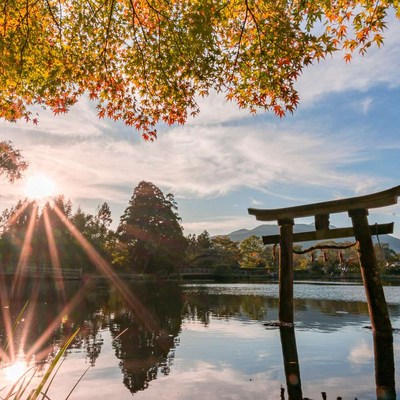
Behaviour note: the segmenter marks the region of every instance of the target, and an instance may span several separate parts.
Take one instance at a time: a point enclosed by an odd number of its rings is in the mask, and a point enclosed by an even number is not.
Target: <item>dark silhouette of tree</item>
[[[128,252],[128,257],[127,261],[130,267],[138,272],[145,273],[155,273],[172,272],[182,261],[187,243],[184,237],[174,198],[172,194],[165,196],[159,188],[150,182],[141,181],[137,186],[121,219],[117,232],[121,243],[125,244]]]

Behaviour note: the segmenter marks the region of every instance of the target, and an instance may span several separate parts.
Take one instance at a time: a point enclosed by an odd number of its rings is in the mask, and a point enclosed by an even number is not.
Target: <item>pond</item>
[[[4,317],[0,327],[0,337],[3,359],[0,371],[0,389],[11,385],[28,366],[36,366],[42,369],[36,380],[40,378],[62,343],[80,326],[79,331],[69,351],[65,354],[60,368],[46,395],[52,400],[65,399],[78,382],[69,399],[129,399],[133,396],[138,399],[287,399],[292,383],[305,398],[322,399],[325,392],[328,399],[377,399],[375,372],[393,370],[393,354],[381,350],[386,347],[374,342],[363,286],[357,284],[295,283],[295,329],[281,331],[274,323],[278,318],[278,284],[217,284],[131,283],[127,293],[121,293],[104,281],[85,286],[77,282],[66,282],[63,295],[49,284],[29,284],[12,303],[3,292],[1,305]],[[400,286],[384,286],[393,327],[400,330]],[[395,330],[393,346],[396,382],[400,382],[400,334]],[[8,314],[17,325],[11,342],[7,341],[7,319]],[[28,298],[29,302],[22,317],[17,318]],[[0,394],[5,397],[6,388]]]

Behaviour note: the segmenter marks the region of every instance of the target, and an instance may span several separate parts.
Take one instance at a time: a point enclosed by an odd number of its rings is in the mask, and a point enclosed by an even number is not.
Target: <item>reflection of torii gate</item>
[[[373,194],[345,199],[272,210],[248,209],[249,214],[255,215],[257,220],[264,221],[277,221],[280,228],[280,235],[267,236],[263,237],[264,244],[280,243],[279,270],[279,319],[281,326],[293,325],[293,242],[329,239],[354,236],[358,244],[361,273],[366,293],[371,323],[373,331],[382,333],[391,332],[391,324],[378,269],[371,233],[385,234],[393,232],[393,223],[369,226],[367,217],[369,209],[392,205],[397,203],[397,199],[400,195],[400,185],[388,190]],[[352,221],[353,226],[349,228],[329,229],[329,214],[347,212]],[[294,218],[315,216],[315,232],[297,233],[293,234]]]

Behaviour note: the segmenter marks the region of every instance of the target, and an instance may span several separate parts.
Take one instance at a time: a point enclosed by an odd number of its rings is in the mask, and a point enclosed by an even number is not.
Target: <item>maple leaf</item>
[[[344,61],[349,63],[357,49],[362,56],[372,44],[380,47],[383,43],[382,35],[391,6],[400,18],[397,2],[389,1],[342,0],[334,3],[323,0],[301,0],[300,6],[295,2],[245,1],[225,2],[223,8],[216,2],[178,0],[161,2],[143,0],[110,2],[119,6],[88,7],[85,0],[62,2],[63,7],[49,7],[48,2],[37,1],[26,3],[11,1],[0,15],[1,35],[0,70],[0,117],[12,121],[24,118],[36,124],[38,119],[31,119],[29,113],[33,106],[49,106],[55,114],[66,113],[82,94],[87,93],[90,99],[97,101],[98,117],[119,120],[142,131],[144,139],[155,138],[153,128],[160,120],[168,124],[184,124],[189,116],[198,114],[197,96],[206,96],[212,91],[225,93],[227,100],[235,101],[240,108],[247,108],[251,114],[260,108],[271,111],[280,117],[284,116],[285,110],[293,112],[293,97],[296,93],[295,84],[304,67],[324,58],[335,50],[345,49]],[[325,29],[320,35],[321,21]]]
[[[274,113],[281,118],[285,115],[285,112],[282,107],[278,105],[274,105],[273,108]]]
[[[352,57],[351,53],[346,53],[345,52],[344,59],[346,62],[347,63],[351,62]]]

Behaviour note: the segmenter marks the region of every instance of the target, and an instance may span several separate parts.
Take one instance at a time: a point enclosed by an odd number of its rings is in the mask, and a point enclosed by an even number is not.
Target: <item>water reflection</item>
[[[208,326],[211,315],[221,318],[233,318],[242,319],[250,318],[260,320],[277,320],[278,299],[243,295],[221,294],[221,290],[217,290],[218,294],[213,295],[209,287],[194,288],[190,287],[186,296],[191,307],[187,312],[187,317],[192,319],[196,318]],[[297,329],[329,332],[342,329],[345,325],[354,325],[362,323],[369,323],[368,305],[364,302],[354,302],[320,299],[294,299]],[[377,400],[396,400],[395,381],[395,370],[392,334],[380,335],[373,334],[374,348],[376,395]],[[303,400],[300,372],[300,365],[297,350],[295,331],[294,327],[279,327],[280,336],[288,397],[289,400]],[[388,306],[392,315],[399,316],[400,306],[392,304]],[[281,398],[285,399],[285,391],[281,388]],[[321,392],[322,397],[326,399],[326,392]],[[275,324],[266,323],[270,327]]]
[[[389,334],[382,335],[374,334],[375,381],[376,383],[376,396],[377,400],[396,400],[395,379],[395,370],[393,346],[393,335]],[[294,327],[279,327],[280,334],[288,396],[288,400],[303,400],[300,373],[300,369],[296,343],[295,332]],[[281,400],[285,399],[284,389],[281,389]],[[323,399],[326,399],[326,391],[321,393]]]
[[[149,324],[144,322],[139,314],[125,303],[117,291],[105,284],[80,291],[80,285],[72,283],[67,286],[67,298],[71,298],[80,292],[81,298],[78,307],[71,309],[69,314],[63,315],[63,304],[55,301],[54,290],[44,282],[32,282],[24,288],[30,305],[25,313],[26,317],[20,320],[13,336],[12,346],[8,345],[6,324],[0,323],[1,366],[5,367],[22,354],[25,363],[29,365],[34,355],[34,362],[38,365],[51,361],[57,351],[78,325],[81,329],[73,344],[73,349],[84,351],[90,364],[94,367],[103,347],[101,331],[107,328],[110,332],[115,355],[120,361],[119,365],[123,375],[123,383],[133,393],[145,389],[151,380],[155,379],[159,372],[167,376],[173,357],[172,351],[178,342],[178,335],[181,329],[182,291],[178,285],[135,285],[132,289],[145,307],[149,320],[151,319],[153,329],[149,329]],[[9,311],[11,318],[14,322],[24,305],[25,297],[12,298],[8,296],[2,297],[1,308]],[[59,321],[52,333],[43,340],[43,332],[56,321]],[[30,354],[32,347],[36,349],[35,354]]]
[[[286,380],[287,388],[288,392],[288,396],[290,400],[302,400],[302,393],[299,362],[296,343],[294,327],[279,327],[280,334]]]
[[[117,293],[113,292],[113,321],[109,328],[114,339],[113,344],[116,356],[120,361],[120,366],[124,376],[123,381],[125,386],[133,393],[148,387],[150,381],[157,378],[158,373],[168,375],[174,354],[171,350],[177,345],[182,319],[181,315],[182,303],[181,289],[177,286],[169,285],[156,286],[150,285],[136,287],[135,293],[152,313],[157,323],[157,329],[151,331],[145,328],[138,320],[134,311],[129,309],[122,303],[117,303],[122,300],[117,298]],[[123,330],[125,333],[117,337]]]
[[[185,292],[185,318],[192,320],[196,319],[208,326],[211,316],[219,318],[233,318],[245,321],[249,320],[270,321],[278,320],[278,299],[259,296],[252,296],[236,294],[214,294],[200,287],[196,290],[190,289]],[[365,302],[357,301],[350,302],[337,300],[315,299],[301,299],[294,299],[295,316],[297,329],[306,330],[319,330],[323,332],[330,332],[339,330],[348,325],[369,325],[369,318],[368,307]],[[400,305],[390,304],[389,308],[391,315],[400,316]]]
[[[286,328],[267,330],[263,323],[278,320],[278,298],[258,294],[261,290],[257,285],[253,294],[230,291],[214,292],[205,287],[182,286],[172,283],[147,283],[131,285],[130,291],[146,309],[149,320],[144,322],[141,312],[134,309],[107,283],[98,282],[92,286],[83,286],[79,283],[66,283],[66,302],[79,294],[77,306],[64,313],[65,305],[57,301],[57,292],[44,282],[29,284],[24,292],[30,301],[25,321],[21,321],[15,332],[13,343],[14,360],[41,363],[50,361],[60,346],[79,325],[81,330],[67,359],[72,360],[80,354],[91,367],[102,365],[101,357],[111,354],[117,362],[119,384],[132,394],[145,398],[144,393],[149,393],[148,398],[157,398],[153,391],[162,384],[168,386],[164,378],[168,376],[170,382],[191,387],[194,399],[202,398],[195,390],[202,380],[193,371],[210,371],[205,386],[212,376],[235,376],[235,385],[246,375],[247,383],[241,382],[241,390],[252,394],[249,398],[279,398],[279,386],[285,383],[288,399],[302,399],[303,394],[310,392],[310,383],[314,384],[309,349],[318,352],[318,345],[329,353],[328,337],[331,341],[334,333],[342,342],[338,346],[352,349],[346,342],[360,343],[357,335],[348,336],[345,329],[355,327],[366,336],[372,334],[362,327],[370,323],[366,302],[352,302],[335,299],[316,298],[308,299],[301,296],[295,302],[296,329]],[[374,337],[376,395],[378,399],[395,399],[393,337]],[[317,399],[325,389],[323,379],[327,382],[342,366],[324,367],[315,358],[312,362],[322,377],[312,397]],[[3,295],[0,307],[7,307],[14,321],[27,300],[23,296],[15,300]],[[97,373],[94,367],[92,374],[80,384],[96,388],[109,373],[103,370]],[[11,354],[11,345],[6,350],[7,328],[0,321],[0,345],[4,353]],[[342,396],[352,393],[350,376],[343,384],[337,384]],[[54,326],[51,335],[37,345],[39,339],[48,326]],[[392,316],[400,317],[400,306],[392,303],[389,307]],[[223,358],[222,345],[231,353],[229,361]],[[205,351],[209,351],[214,359],[203,359]],[[270,397],[262,395],[272,387],[274,391]],[[264,386],[254,383],[264,375]],[[3,367],[8,360],[2,357]],[[29,351],[36,347],[34,354]],[[303,388],[300,375],[302,370]]]
[[[381,335],[374,333],[374,347],[375,369],[375,375],[377,399],[380,400],[396,400],[395,381],[395,371],[393,345],[393,335],[389,334]]]

